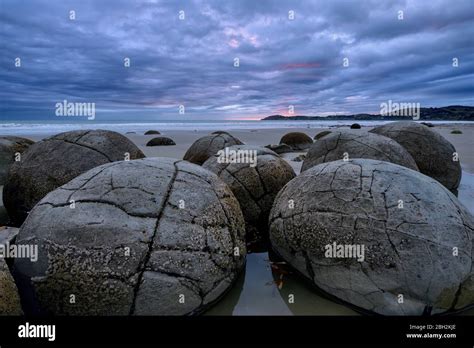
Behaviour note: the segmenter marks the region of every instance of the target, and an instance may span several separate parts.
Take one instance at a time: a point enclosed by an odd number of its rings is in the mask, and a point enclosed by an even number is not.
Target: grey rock
[[[171,139],[167,137],[163,137],[156,137],[147,142],[146,146],[165,146],[176,145],[176,143]]]
[[[229,134],[221,133],[202,137],[195,141],[187,151],[184,156],[183,159],[193,163],[201,165],[210,157],[216,154],[220,150],[233,145],[242,145],[243,143],[238,139]]]
[[[228,151],[255,151],[256,156],[256,161],[252,165],[248,163],[226,163],[217,155],[210,157],[203,165],[203,167],[217,174],[230,188],[238,200],[246,223],[247,237],[248,244],[258,243],[268,239],[268,216],[274,200],[277,194],[286,183],[295,177],[295,173],[291,167],[287,162],[274,152],[263,147],[247,145],[237,145],[228,147]],[[253,156],[251,160],[255,160]]]
[[[53,190],[88,170],[105,163],[124,160],[127,152],[132,160],[145,157],[140,149],[127,138],[119,133],[103,130],[81,130],[61,133],[31,145],[28,150],[23,153],[21,162],[12,163],[3,191],[3,202],[13,224],[18,227],[25,219],[28,213],[40,199]]]
[[[315,135],[314,140],[318,140],[323,137],[327,135],[332,133],[332,131],[326,130],[320,132]]]
[[[238,202],[228,187],[214,174],[189,162],[167,158],[150,158],[140,160],[116,162],[96,167],[50,193],[34,207],[21,229],[16,241],[18,245],[34,243],[40,247],[38,262],[34,263],[23,259],[16,259],[14,263],[15,274],[21,282],[20,290],[23,297],[33,293],[35,301],[24,311],[65,315],[179,315],[200,313],[216,301],[230,286],[244,265],[246,255],[244,221]],[[76,295],[76,304],[69,304],[70,294]],[[76,201],[72,210],[70,200]]]
[[[265,146],[265,148],[267,148],[278,154],[293,152],[293,150],[289,145],[283,144],[277,144],[279,145],[274,144],[270,144]]]
[[[299,156],[293,158],[292,161],[299,162],[301,162],[305,160],[306,156],[305,154],[302,154],[298,155]]]
[[[453,145],[439,134],[426,127],[415,122],[405,121],[400,122],[395,122],[374,128],[370,132],[382,135],[393,139],[402,145],[411,154],[417,165],[421,173],[429,176],[437,180],[450,190],[454,191],[458,188],[462,174],[460,161],[453,161],[453,155],[456,151]]]
[[[307,134],[300,132],[291,132],[286,134],[281,138],[280,143],[281,144],[285,144],[289,146],[295,151],[305,150],[310,147],[313,143],[313,140]]]
[[[435,314],[463,308],[474,303],[472,260],[474,247],[474,221],[472,216],[447,189],[430,177],[404,167],[386,162],[367,159],[356,159],[345,162],[341,160],[318,165],[304,172],[288,183],[277,196],[270,215],[270,239],[273,249],[292,266],[320,289],[360,308],[385,315],[408,315]],[[339,258],[327,257],[326,245],[354,245],[365,246],[364,258],[361,263],[354,257]],[[294,208],[289,210],[289,200],[294,201]],[[403,295],[403,303],[398,302],[399,294]],[[454,248],[458,248],[458,255],[454,256]],[[404,205],[400,209],[400,199]]]
[[[149,130],[145,132],[144,135],[157,135],[162,134],[159,131],[155,130]]]
[[[362,158],[380,160],[402,165],[408,168],[419,171],[413,157],[399,144],[390,138],[375,134],[369,133],[339,132],[334,132],[327,135],[314,143],[308,152],[301,169],[301,172],[321,163],[334,161],[343,159],[346,154],[349,159]]]
[[[4,259],[0,257],[0,316],[5,316],[22,315],[23,313],[21,307],[20,299],[16,285],[13,278],[10,273],[9,269]]]
[[[19,232],[19,228],[12,227],[6,226],[1,226],[0,229],[0,245],[13,244]]]
[[[9,169],[11,165],[15,161],[15,157],[17,153],[21,154],[28,149],[28,147],[34,143],[32,140],[24,138],[13,136],[4,136],[0,138],[0,186],[4,185]]]

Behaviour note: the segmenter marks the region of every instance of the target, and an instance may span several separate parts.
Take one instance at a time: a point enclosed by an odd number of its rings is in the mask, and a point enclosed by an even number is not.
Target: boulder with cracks
[[[243,143],[238,139],[226,132],[218,132],[218,133],[202,137],[195,141],[190,147],[184,155],[183,159],[196,164],[201,165],[210,157],[216,154],[218,151],[230,146],[237,145],[243,145]]]
[[[248,244],[258,243],[268,239],[268,216],[276,195],[285,184],[295,177],[292,167],[282,158],[271,150],[263,147],[247,145],[236,145],[227,148],[228,157],[224,156],[225,152],[211,157],[204,163],[203,167],[217,174],[230,188],[240,203],[246,224]],[[235,155],[234,162],[230,157]]]
[[[430,176],[438,181],[454,193],[456,193],[460,182],[462,173],[460,162],[453,145],[442,136],[428,127],[411,121],[401,121],[390,123],[382,126],[374,127],[370,132],[388,137],[396,141],[404,147],[411,155],[415,161],[421,173]]]
[[[4,185],[10,166],[17,160],[21,160],[21,154],[28,149],[28,147],[34,143],[32,140],[20,137],[12,136],[5,136],[0,138],[0,185]]]
[[[273,249],[300,273],[325,292],[364,310],[387,315],[410,315],[433,314],[462,309],[474,304],[473,250],[474,232],[473,216],[460,204],[456,197],[437,181],[420,173],[395,164],[367,159],[355,159],[347,161],[341,160],[318,165],[307,170],[288,183],[277,197],[270,214],[270,239]],[[335,243],[349,252],[335,254],[327,253]],[[363,258],[355,257],[354,252],[358,246]]]
[[[38,244],[40,252],[37,263],[16,259],[14,263],[15,276],[25,303],[29,302],[28,312],[61,315],[180,315],[200,313],[217,300],[233,283],[244,264],[246,252],[244,222],[238,202],[228,187],[213,173],[185,161],[166,158],[154,158],[105,164],[87,172],[52,192],[37,204],[24,223],[16,240],[17,244]]]
[[[140,149],[127,138],[119,133],[103,130],[81,130],[61,133],[31,145],[22,155],[21,161],[15,162],[11,167],[3,191],[3,201],[9,216],[15,226],[20,226],[34,205],[48,193],[88,170],[105,163],[130,159],[137,159],[145,157]]]
[[[322,163],[344,159],[347,155],[347,159],[364,158],[385,161],[401,165],[414,170],[419,170],[413,158],[402,146],[392,139],[372,133],[339,132],[335,132],[324,136],[314,143],[308,152],[301,169],[303,171]]]

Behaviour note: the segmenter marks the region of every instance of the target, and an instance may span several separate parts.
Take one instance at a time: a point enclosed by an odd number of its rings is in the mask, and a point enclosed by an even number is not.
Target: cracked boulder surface
[[[303,163],[301,171],[304,171],[314,166],[322,163],[340,160],[347,154],[349,159],[362,158],[386,161],[400,165],[418,171],[418,168],[412,156],[398,143],[390,138],[371,133],[337,132],[326,135],[314,143],[309,150]]]
[[[37,244],[39,251],[38,261],[34,263],[24,259],[16,259],[13,266],[23,303],[25,312],[61,315],[177,315],[198,314],[214,303],[231,285],[244,265],[246,252],[244,221],[238,202],[228,187],[214,173],[185,161],[168,158],[151,158],[105,164],[89,171],[50,193],[36,205],[21,228],[15,244]],[[70,303],[71,294],[75,296],[75,303]],[[74,200],[75,207],[71,209],[70,200]]]
[[[454,195],[437,181],[420,173],[392,163],[367,159],[356,159],[347,161],[341,160],[317,165],[304,172],[288,183],[277,196],[269,217],[271,247],[296,270],[325,292],[365,310],[385,315],[410,315],[433,314],[465,308],[474,304],[474,280],[472,267],[474,231],[473,216],[462,206]],[[326,258],[326,246],[334,243],[341,245],[364,245],[364,260],[360,262],[355,258]],[[289,210],[289,199],[294,201],[294,208]],[[403,295],[403,303],[399,303],[399,294]],[[400,209],[400,199],[404,203]]]
[[[11,275],[5,259],[0,258],[0,316],[13,315],[22,315],[23,313],[21,308],[20,299],[16,285],[12,276]]]
[[[4,136],[0,138],[0,185],[4,184],[10,167],[15,161],[15,157],[17,153],[21,154],[28,149],[28,147],[35,143],[32,140],[25,138],[13,136]]]
[[[313,140],[307,134],[300,132],[291,132],[286,134],[281,138],[280,143],[281,144],[285,144],[289,146],[293,151],[299,151],[308,149],[313,143]]]
[[[201,165],[210,157],[216,154],[218,151],[230,146],[237,145],[244,145],[240,140],[225,132],[219,132],[219,133],[206,136],[200,138],[194,142],[186,152],[183,159],[196,164]]]
[[[219,156],[211,156],[203,165],[203,167],[217,174],[230,188],[239,202],[246,223],[247,239],[248,244],[258,243],[264,240],[268,240],[268,216],[274,200],[277,194],[285,184],[296,176],[295,172],[287,162],[273,151],[263,147],[247,145],[236,145],[228,148],[231,151],[255,151],[256,155],[256,165],[252,167],[249,163],[219,163]]]
[[[385,136],[391,138],[400,144],[411,154],[417,165],[421,173],[429,176],[437,180],[451,191],[456,192],[460,182],[462,173],[461,168],[460,161],[453,161],[453,154],[457,151],[452,144],[439,134],[425,126],[411,121],[400,121],[373,128],[370,132]]]
[[[3,191],[3,198],[4,204],[13,225],[20,226],[26,218],[30,210],[48,193],[88,170],[100,165],[111,162],[124,160],[128,152],[130,160],[137,159],[145,157],[141,150],[127,138],[119,133],[103,130],[80,130],[61,133],[45,139],[32,145],[23,153],[21,161],[14,163],[11,167]]]

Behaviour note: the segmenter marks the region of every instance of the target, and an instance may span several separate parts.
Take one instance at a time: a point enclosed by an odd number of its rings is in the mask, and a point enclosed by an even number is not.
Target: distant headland
[[[455,106],[438,107],[420,108],[419,112],[420,120],[438,120],[461,121],[474,121],[474,106],[465,106],[453,105]],[[407,120],[407,116],[387,115],[360,113],[362,114],[344,115],[314,116],[305,116],[303,115],[291,116],[273,115],[262,118],[261,120],[306,120],[310,121],[313,120],[322,121],[326,120],[330,121],[337,120],[388,120],[386,121],[395,120]],[[398,115],[403,114],[401,111]]]

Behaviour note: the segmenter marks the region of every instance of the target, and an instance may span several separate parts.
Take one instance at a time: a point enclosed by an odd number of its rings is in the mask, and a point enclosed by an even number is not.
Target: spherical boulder
[[[22,312],[18,290],[12,276],[11,275],[7,265],[3,257],[0,260],[0,316],[5,316],[14,315],[16,316],[24,314]]]
[[[288,153],[289,152],[293,152],[293,149],[289,146],[285,144],[270,144],[263,147],[269,149],[278,154]]]
[[[220,151],[205,162],[203,167],[217,174],[229,187],[239,201],[246,224],[248,245],[268,240],[268,216],[275,197],[282,187],[295,176],[293,169],[285,160],[272,151],[263,147],[247,145],[235,145]]]
[[[0,138],[0,186],[4,184],[10,167],[15,160],[18,154],[20,154],[20,160],[21,158],[21,154],[28,149],[28,147],[34,143],[32,140],[20,137],[12,136],[4,136]]]
[[[243,143],[238,139],[229,134],[220,133],[202,137],[195,141],[187,151],[184,156],[183,159],[193,163],[201,165],[210,157],[216,154],[220,150],[233,145],[242,145]]]
[[[25,308],[25,312],[59,315],[179,315],[200,313],[218,300],[234,281],[244,264],[246,255],[244,222],[238,202],[226,184],[211,172],[189,162],[167,158],[151,158],[139,160],[110,163],[94,168],[52,192],[36,205],[21,228],[16,240],[16,245],[31,244],[38,245],[39,252],[37,264],[25,259],[16,259],[14,263],[15,274],[22,296],[32,294],[33,301]],[[70,302],[71,295],[75,295],[75,304]]]
[[[155,130],[149,130],[145,132],[144,135],[157,135],[162,134],[159,131]]]
[[[358,158],[365,158],[385,161],[401,165],[414,170],[418,170],[416,163],[409,153],[399,144],[390,138],[370,133],[335,132],[326,136],[313,144],[309,150],[302,166],[301,172],[319,164],[343,159]]]
[[[350,128],[351,129],[361,129],[361,125],[357,123],[355,123],[351,125]]]
[[[453,145],[439,134],[425,126],[412,121],[400,121],[373,128],[370,132],[385,136],[391,138],[401,144],[411,155],[415,161],[421,173],[429,176],[437,180],[450,190],[456,192],[460,182],[462,173],[459,158]]]
[[[270,241],[275,252],[320,289],[360,309],[386,315],[410,315],[433,314],[464,308],[474,303],[474,277],[472,272],[474,232],[474,219],[453,194],[432,178],[404,167],[387,162],[367,159],[355,159],[347,161],[340,160],[318,165],[304,172],[288,183],[277,196],[270,215]]]
[[[127,138],[119,133],[103,130],[81,130],[61,133],[31,145],[28,150],[24,152],[20,161],[11,165],[3,191],[3,199],[5,207],[13,224],[19,226],[36,203],[48,193],[86,171],[102,164],[127,159],[136,159],[145,157],[140,149]]]
[[[314,140],[318,140],[323,137],[327,135],[332,133],[332,131],[326,130],[320,132],[315,135]]]
[[[156,137],[147,142],[146,146],[165,146],[176,145],[176,143],[171,139],[167,137],[163,137]]]
[[[280,143],[281,144],[285,144],[289,146],[295,151],[305,150],[309,148],[313,143],[313,140],[307,134],[300,132],[291,132],[286,134],[281,138]]]

